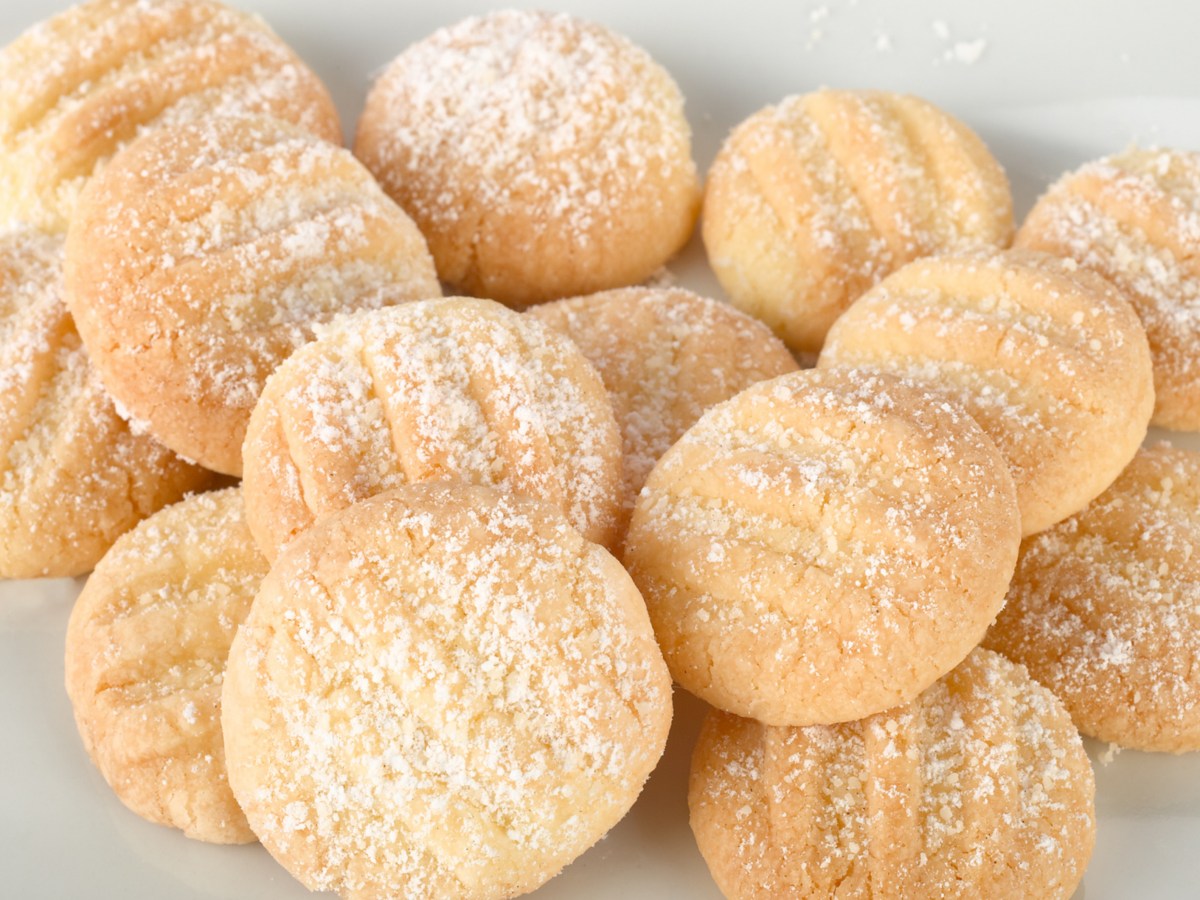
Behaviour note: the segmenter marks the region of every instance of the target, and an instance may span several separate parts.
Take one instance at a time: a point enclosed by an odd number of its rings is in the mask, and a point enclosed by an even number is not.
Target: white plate
[[[605,23],[639,41],[674,73],[686,94],[700,163],[706,167],[727,129],[762,105],[817,86],[875,87],[917,92],[978,128],[1010,173],[1020,213],[1058,172],[1136,141],[1200,148],[1200,67],[1193,43],[1200,32],[1200,4],[1187,0],[1058,3],[1000,0],[966,4],[945,0],[829,0],[806,3],[743,0],[700,13],[700,4],[641,0],[564,0],[555,6]],[[141,821],[117,802],[83,753],[62,687],[62,644],[66,619],[78,582],[0,583],[0,896],[27,898],[287,898],[308,895],[258,847],[211,847]],[[1177,758],[1125,752],[1097,768],[1099,825],[1097,851],[1079,895],[1091,900],[1200,896],[1200,754]],[[572,898],[719,898],[687,829],[685,794],[687,763],[701,713],[700,703],[679,693],[676,724],[666,756],[632,813],[601,843],[535,895],[545,900]],[[404,46],[439,26],[486,8],[477,3],[404,4],[382,0],[244,0],[242,5],[262,13],[328,81],[351,130],[371,75]],[[0,44],[63,4],[6,0],[0,6]],[[696,241],[671,267],[683,284],[719,294]],[[1178,441],[1200,450],[1196,437]]]

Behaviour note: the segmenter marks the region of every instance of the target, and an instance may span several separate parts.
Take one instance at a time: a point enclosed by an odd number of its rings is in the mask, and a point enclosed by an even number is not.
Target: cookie
[[[944,255],[915,262],[894,273],[854,303],[830,330],[818,363],[820,367],[851,366],[885,372],[919,381],[955,400],[977,420],[1009,461],[1016,485],[1024,535],[1039,532],[1083,508],[1115,480],[1144,439],[1154,403],[1151,353],[1138,318],[1125,297],[1102,278],[1074,264],[1029,250]]]
[[[255,840],[227,782],[220,722],[220,699],[226,659],[236,629],[245,616],[268,566],[255,549],[245,524],[240,489],[191,496],[144,521],[116,542],[89,578],[71,613],[66,640],[66,688],[86,750],[125,806],[147,820],[180,829],[190,837],[214,843],[242,843]]]
[[[568,339],[489,300],[451,298],[403,305],[357,316],[324,331],[318,340],[300,349],[270,378],[251,419],[244,448],[246,497],[250,527],[268,559],[313,523],[364,498],[407,483],[450,478],[492,485],[543,499],[558,508],[589,539],[605,545],[615,542],[619,505],[620,439],[603,383],[581,353]]]
[[[1016,245],[1064,256],[1100,273],[1122,290],[1134,306],[1147,332],[1153,359],[1156,400],[1153,423],[1160,427],[1184,431],[1200,431],[1200,320],[1195,311],[1200,308],[1200,153],[1179,150],[1135,148],[1088,164],[1061,177],[1036,203],[1017,234]]]
[[[832,726],[777,728],[713,711],[704,723],[693,757],[689,791],[691,823],[698,845],[720,889],[731,900],[825,897],[950,898],[1069,898],[1080,881],[1095,842],[1094,776],[1082,744],[1060,702],[1021,668],[986,650],[976,650],[959,666],[910,703],[863,720]]]
[[[314,526],[279,556],[232,648],[223,695],[223,723],[231,784],[261,842],[309,889],[334,890],[349,900],[391,897],[507,898],[532,890],[599,839],[630,807],[663,750],[671,716],[670,682],[637,590],[615,558],[583,538],[550,506],[487,486],[431,483],[402,487],[358,503]]]
[[[640,282],[652,274],[688,240],[699,205],[700,191],[681,94],[671,77],[644,50],[601,26],[562,14],[509,10],[463,20],[409,47],[388,66],[369,93],[358,127],[355,150],[393,198],[414,218],[427,238],[441,279],[457,292],[489,298],[516,307]]]
[[[62,239],[24,228],[0,235],[0,578],[70,577],[88,573],[116,538],[146,516],[209,483],[211,474],[183,461],[146,436],[135,435],[118,414],[88,360],[62,298]]]
[[[1013,234],[1012,200],[1006,176],[983,142],[961,122],[919,98],[886,92],[822,90],[788,98],[753,115],[733,129],[712,164],[705,189],[702,234],[712,268],[734,304],[768,323],[795,352],[817,353],[831,324],[858,296],[896,268],[918,257],[974,245],[1007,246]]]
[[[1083,511],[1051,529],[1024,542],[1005,608],[986,636],[986,645],[1027,666],[1032,675],[1062,698],[1081,732],[1102,740],[1142,750],[1180,752],[1200,749],[1200,559],[1193,551],[1200,543],[1200,454],[1160,444],[1139,454],[1113,485]]]
[[[807,370],[762,382],[708,411],[657,463],[636,503],[623,557],[643,595],[671,673],[680,685],[718,708],[775,725],[825,724],[856,719],[909,701],[961,661],[982,637],[1001,606],[1015,564],[1020,532],[1014,483],[1000,453],[970,416],[916,384],[856,370]]]
[[[268,375],[312,334],[313,325],[341,313],[441,295],[430,256],[417,229],[349,152],[279,121],[264,119],[216,119],[152,131],[122,151],[84,190],[65,244],[67,301],[84,342],[110,393],[138,425],[175,451],[221,473],[240,475],[242,443],[250,413]]]
[[[322,82],[261,19],[206,0],[89,0],[33,27],[0,52],[0,222],[21,221],[52,230],[65,230],[85,181],[135,136],[153,127],[223,115],[268,115],[294,123],[327,140],[341,143],[341,130],[334,104]]]
[[[755,383],[798,369],[797,364],[786,348],[763,324],[729,306],[678,288],[661,289],[640,287],[616,290],[535,306],[526,313],[571,338],[598,371],[611,398],[623,441],[622,516],[619,532],[623,533],[637,496],[655,462],[709,408]]]

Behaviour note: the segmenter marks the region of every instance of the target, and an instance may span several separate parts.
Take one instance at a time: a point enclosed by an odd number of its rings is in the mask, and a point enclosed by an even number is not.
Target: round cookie
[[[1083,511],[1051,529],[1024,542],[1005,608],[986,636],[986,645],[1027,666],[1032,675],[1062,698],[1081,732],[1125,747],[1176,753],[1200,749],[1200,557],[1194,551],[1200,543],[1200,454],[1161,444],[1140,452],[1113,485]]]
[[[532,890],[593,844],[627,812],[663,751],[671,716],[671,685],[638,592],[616,559],[586,540],[546,504],[488,487],[429,482],[405,487],[362,501],[311,528],[278,558],[232,648],[224,689],[223,720],[231,786],[268,851],[310,889],[334,890],[349,900],[391,897],[507,898]]]
[[[210,482],[210,473],[186,463],[148,437],[136,435],[118,415],[87,358],[62,298],[62,239],[26,229],[0,234],[0,578],[71,577],[89,572],[117,537],[159,508]]]
[[[1060,178],[1036,203],[1016,236],[1016,245],[1068,257],[1108,278],[1128,296],[1147,331],[1153,361],[1156,398],[1153,423],[1160,427],[1184,431],[1200,431],[1200,276],[1200,153],[1180,150],[1135,148],[1088,164]]]
[[[226,775],[220,720],[222,679],[232,639],[268,569],[246,529],[240,489],[232,488],[194,496],[155,514],[118,540],[89,578],[72,611],[66,637],[66,687],[85,748],[121,801],[144,819],[183,830],[189,837],[216,843],[245,843],[255,839],[230,789]]]
[[[976,419],[1008,460],[1016,483],[1023,534],[1036,533],[1078,511],[1113,482],[1143,441],[1155,400],[1150,351],[1137,316],[1123,295],[1100,277],[1072,263],[1028,250],[951,254],[917,261],[897,271],[854,303],[831,328],[818,363],[821,368],[848,366],[885,372],[921,382],[953,399]]]
[[[620,438],[603,384],[583,355],[568,339],[489,300],[453,298],[407,304],[356,316],[324,330],[319,339],[300,349],[272,375],[252,415],[244,448],[246,501],[251,530],[268,559],[313,523],[364,498],[407,483],[450,478],[495,485],[554,504],[590,540],[606,545],[616,543],[621,459]]]
[[[1094,776],[1081,742],[1060,702],[1022,668],[987,650],[975,650],[964,662],[909,704],[852,723],[779,729],[715,711],[705,721],[693,757],[689,791],[691,825],[701,851],[719,887],[729,900],[773,900],[814,897],[963,898],[1070,898],[1082,877],[1095,840]]]
[[[727,305],[678,288],[663,289],[639,287],[611,291],[544,304],[530,309],[527,313],[570,338],[597,369],[610,396],[623,439],[622,516],[619,531],[623,533],[637,496],[654,464],[708,408],[736,394],[750,385],[798,369],[795,359],[765,325]]]
[[[562,14],[511,10],[465,19],[409,47],[388,66],[367,97],[354,149],[395,200],[415,219],[429,242],[441,279],[458,291],[517,307],[639,282],[651,275],[688,240],[699,205],[700,191],[681,94],[670,76],[645,51],[601,26]]]
[[[152,131],[122,151],[85,188],[67,237],[66,297],[84,342],[110,393],[134,420],[173,450],[225,474],[241,474],[241,447],[251,410],[267,377],[291,352],[311,338],[314,325],[340,313],[441,295],[432,262],[419,231],[347,151],[273,119],[216,119]]]
[[[960,662],[982,637],[1001,606],[1016,559],[1020,532],[1014,485],[1002,456],[971,417],[916,384],[856,370],[806,370],[755,385],[706,413],[658,462],[638,499],[625,543],[625,562],[644,596],[661,646],[676,682],[716,707],[778,726],[853,720],[907,702]]]
[[[206,0],[89,0],[33,27],[0,52],[0,222],[22,221],[53,230],[65,230],[84,183],[122,147],[147,128],[221,115],[266,115],[292,122],[327,140],[341,143],[341,129],[333,102],[320,80],[261,19]]]
[[[733,129],[712,164],[705,191],[702,233],[710,264],[734,304],[768,323],[795,352],[817,353],[832,322],[854,299],[896,268],[921,256],[974,245],[1006,246],[1013,236],[1012,201],[1006,176],[983,142],[962,123],[917,97],[878,91],[821,91],[787,98],[756,113]]]

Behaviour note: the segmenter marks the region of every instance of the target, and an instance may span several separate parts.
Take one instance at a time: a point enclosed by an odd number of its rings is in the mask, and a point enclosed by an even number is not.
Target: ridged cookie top
[[[682,289],[627,288],[539,305],[526,313],[569,337],[597,369],[609,393],[624,442],[622,534],[639,491],[657,460],[707,409],[755,383],[799,368],[785,346],[760,322],[728,306]]]
[[[119,149],[146,128],[222,115],[269,115],[292,122],[330,141],[341,142],[340,124],[333,103],[322,83],[260,19],[205,0],[90,0],[33,27],[0,52],[0,192],[0,221],[20,220],[59,230],[66,228],[84,182]]]
[[[250,412],[269,373],[312,335],[313,326],[340,313],[441,294],[428,251],[416,228],[349,152],[274,119],[219,119],[153,131],[123,151],[86,189],[67,238],[67,298],[83,339],[114,398],[144,427],[173,449],[224,473],[241,473],[241,444]]]
[[[699,201],[698,177],[690,153],[690,130],[683,115],[683,99],[672,79],[645,51],[604,27],[563,14],[510,10],[463,20],[409,47],[390,64],[369,94],[354,148],[391,194],[414,218],[427,236],[443,280],[468,293],[518,306],[640,281],[657,269],[689,236]]]
[[[937,256],[906,265],[855,302],[831,328],[818,364],[823,368],[846,366],[882,371],[921,382],[957,401],[977,420],[1007,458],[1016,482],[1024,534],[1036,533],[1079,510],[1108,486],[1132,458],[1145,435],[1154,401],[1150,354],[1144,332],[1126,298],[1103,279],[1073,263],[1030,251],[983,252]]]
[[[830,727],[773,728],[718,712],[709,714],[694,754],[689,794],[692,828],[715,880],[730,900],[793,900],[821,896],[919,898],[1069,898],[1081,879],[1094,843],[1094,780],[1089,760],[1061,703],[1022,669],[991,652],[978,650],[910,704],[859,721]]]
[[[1153,356],[1156,399],[1153,423],[1163,428],[1200,432],[1200,153],[1165,149],[1133,149],[1088,164],[1058,180],[1036,204],[1018,233],[1018,245],[1069,257],[1105,276],[1128,295],[1145,327]]]
[[[760,383],[707,412],[658,462],[638,500],[625,544],[625,561],[644,595],[671,673],[681,685],[718,707],[776,725],[852,720],[910,700],[959,662],[978,642],[1002,604],[1020,541],[1014,486],[1002,457],[975,422],[960,409],[914,384],[854,370],[808,370]]]
[[[619,504],[620,439],[604,386],[586,359],[568,339],[491,301],[455,298],[407,304],[356,316],[322,330],[318,340],[300,349],[272,376],[252,416],[244,449],[246,492],[252,530],[268,558],[274,559],[280,548],[313,523],[361,499],[399,485],[439,479],[457,479],[496,486],[542,499],[560,509],[585,536],[599,543],[615,542]]]
[[[148,437],[133,435],[114,409],[83,349],[62,297],[62,239],[33,231],[21,230],[0,235],[0,578],[72,577],[88,572],[116,538],[144,517],[208,481],[208,473],[185,463]]]
[[[145,520],[116,542],[89,578],[72,611],[66,639],[66,684],[82,739],[92,759],[123,802],[144,819],[181,829],[192,838],[219,843],[245,843],[255,839],[227,783],[220,719],[220,699],[226,659],[233,636],[248,610],[268,567],[265,559],[256,551],[245,524],[241,490],[231,489],[192,496]]]
[[[832,321],[861,293],[902,264],[933,252],[975,245],[1007,246],[1012,234],[1012,201],[1005,173],[979,138],[961,123],[920,98],[887,92],[825,90],[789,97],[751,116],[732,131],[715,159],[706,184],[703,236],[715,273],[735,303],[770,324],[795,351],[817,352]]]
[[[233,646],[222,709],[232,785],[262,843],[309,888],[337,890],[344,898],[423,897],[504,898],[531,891],[591,845],[627,811],[663,750],[670,719],[670,683],[639,595],[618,561],[580,535],[548,505],[481,486],[426,484],[404,487],[361,502],[312,528],[279,556]]]
[[[1200,454],[1162,444],[1139,453],[1117,481],[1082,512],[1024,543],[1006,606],[987,636],[987,645],[1027,665],[1033,675],[1063,699],[1081,731],[1100,739],[1139,749],[1178,752],[1200,749],[1200,555],[1195,552],[1200,543]]]

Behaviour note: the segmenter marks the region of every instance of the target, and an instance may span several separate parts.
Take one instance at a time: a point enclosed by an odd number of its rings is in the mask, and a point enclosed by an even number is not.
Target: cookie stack
[[[91,575],[67,627],[66,683],[85,748],[122,801],[141,816],[220,844],[258,840],[305,886],[351,897],[511,897],[537,888],[604,835],[631,807],[667,743],[673,681],[713,706],[694,752],[689,798],[697,843],[726,896],[1071,896],[1094,842],[1093,776],[1078,730],[1133,747],[1177,751],[1200,747],[1195,546],[1200,462],[1172,448],[1139,451],[1150,421],[1195,428],[1185,354],[1200,232],[1193,156],[1134,152],[1086,167],[1053,187],[1013,240],[1012,202],[1003,170],[970,129],[923,101],[883,92],[822,91],[786,99],[734,128],[708,176],[701,232],[714,270],[737,308],[680,289],[642,286],[690,237],[702,198],[679,88],[646,52],[603,27],[558,14],[507,12],[464,20],[403,51],[372,88],[351,154],[322,84],[262,22],[206,0],[92,0],[30,31],[0,55],[0,212],[13,228],[0,244],[5,468],[0,500],[0,575]]]

